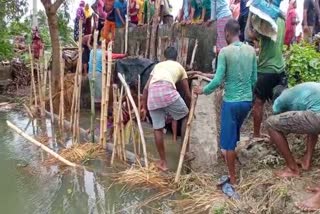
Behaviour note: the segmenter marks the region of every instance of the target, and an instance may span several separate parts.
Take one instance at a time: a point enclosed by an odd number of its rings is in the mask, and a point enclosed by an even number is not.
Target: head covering
[[[86,6],[85,5],[85,1],[81,0],[83,1],[81,1],[79,6],[82,7]]]
[[[87,18],[91,17],[92,13],[92,12],[88,4],[87,3],[84,10],[85,18]]]

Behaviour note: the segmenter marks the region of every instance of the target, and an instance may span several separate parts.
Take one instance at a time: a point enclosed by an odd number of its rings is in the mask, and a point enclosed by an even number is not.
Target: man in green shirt
[[[225,85],[225,92],[223,100],[221,115],[221,127],[220,144],[226,160],[230,178],[230,182],[235,185],[236,181],[235,165],[236,155],[235,149],[240,137],[240,128],[252,106],[253,94],[253,88],[257,78],[257,65],[256,56],[254,48],[241,42],[239,38],[240,32],[240,27],[237,21],[233,19],[230,19],[225,26],[225,33],[228,46],[224,48],[222,48],[218,58],[217,72],[213,79],[208,85],[203,88],[199,87],[195,88],[195,93],[207,95],[211,93],[221,85],[224,79]]]
[[[284,58],[282,52],[284,40],[285,30],[285,21],[281,18],[277,18],[278,32],[277,39],[278,40],[274,41],[268,37],[257,34],[253,29],[250,23],[248,29],[247,33],[252,41],[256,40],[260,41],[260,51],[258,63],[258,79],[254,90],[255,98],[253,108],[254,132],[253,137],[260,138],[261,136],[260,130],[264,112],[264,105],[266,101],[272,100],[273,96],[273,89],[278,85],[282,85],[287,86],[287,81],[285,71],[285,65]]]

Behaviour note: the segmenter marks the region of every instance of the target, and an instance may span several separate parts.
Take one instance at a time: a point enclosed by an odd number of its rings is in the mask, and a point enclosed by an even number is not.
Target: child
[[[114,0],[106,0],[105,3],[104,7],[106,12],[107,12],[107,16],[105,22],[102,35],[104,39],[106,39],[107,44],[110,40],[113,41],[115,37],[115,27],[116,29],[115,17]],[[111,33],[111,38],[110,36]]]
[[[217,72],[212,81],[205,88],[197,87],[195,89],[195,93],[200,94],[210,94],[222,84],[223,79],[225,82],[225,91],[221,113],[221,129],[220,142],[222,151],[225,157],[229,173],[231,184],[236,184],[236,177],[235,166],[236,154],[235,149],[240,137],[240,132],[241,126],[250,110],[252,105],[253,95],[253,90],[257,77],[257,63],[255,50],[250,46],[239,41],[240,27],[237,21],[231,18],[226,24],[225,28],[226,40],[229,45],[221,50],[218,60]]]

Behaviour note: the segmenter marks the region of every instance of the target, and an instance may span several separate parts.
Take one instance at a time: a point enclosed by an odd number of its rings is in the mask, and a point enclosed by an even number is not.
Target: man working
[[[258,65],[258,79],[254,90],[255,98],[253,108],[253,114],[254,130],[253,137],[260,138],[261,136],[260,130],[264,112],[264,105],[266,101],[272,100],[273,96],[273,88],[279,85],[286,85],[286,76],[284,71],[285,65],[284,58],[282,52],[284,40],[285,28],[285,22],[282,18],[278,18],[277,21],[278,28],[277,39],[278,40],[274,41],[268,37],[259,35],[254,31],[251,23],[249,18],[249,27],[247,27],[247,34],[252,41],[256,40],[260,40],[260,51]]]
[[[303,26],[304,36],[305,41],[310,42],[312,41],[312,37],[314,32],[314,28],[317,21],[318,22],[320,23],[320,19],[318,17],[320,17],[320,11],[319,4],[319,0],[304,0],[303,22]],[[319,20],[316,20],[316,16],[318,19]]]
[[[229,46],[222,48],[218,58],[217,72],[212,81],[204,88],[197,87],[195,91],[198,95],[203,93],[207,95],[213,92],[221,84],[223,79],[225,80],[225,91],[221,113],[221,126],[220,145],[225,157],[229,173],[231,185],[236,183],[236,175],[235,166],[236,154],[235,149],[240,138],[240,130],[241,126],[252,106],[253,94],[253,88],[257,78],[257,64],[255,51],[252,47],[241,42],[239,38],[240,32],[240,27],[237,21],[232,19],[226,23],[225,30],[226,40]]]
[[[184,68],[176,61],[177,57],[177,49],[170,47],[165,50],[164,54],[166,61],[160,63],[155,66],[143,91],[142,113],[141,114],[144,120],[148,108],[150,115],[152,119],[156,146],[161,160],[157,163],[157,167],[161,170],[165,171],[168,170],[165,152],[163,136],[163,127],[164,129],[167,114],[169,114],[173,119],[177,121],[184,118],[183,122],[182,129],[186,127],[186,117],[189,111],[187,105],[190,105],[191,95],[189,87],[187,74]],[[176,89],[176,83],[180,82],[186,96],[187,106]]]
[[[102,56],[101,41],[98,41],[97,46],[96,52],[96,56],[95,63],[96,61],[95,80],[95,92],[94,90],[95,96],[95,101],[96,103],[100,103],[101,102],[102,90]],[[89,60],[89,74],[88,76],[90,81],[92,80],[93,76],[93,67],[94,55],[93,50],[91,50]]]
[[[309,170],[311,166],[313,152],[318,139],[318,135],[320,132],[320,83],[309,82],[297,85],[290,89],[285,90],[275,101],[273,106],[273,110],[276,115],[269,117],[266,122],[271,140],[276,146],[285,159],[287,165],[285,169],[277,172],[276,174],[280,177],[287,177],[298,176],[300,171],[297,163],[294,159],[290,151],[285,135],[290,133],[301,134],[307,134],[307,149],[304,156],[299,163],[304,170]]]

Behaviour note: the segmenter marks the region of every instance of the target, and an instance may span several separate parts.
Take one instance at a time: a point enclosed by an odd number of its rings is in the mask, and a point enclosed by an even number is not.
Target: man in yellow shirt
[[[165,171],[168,170],[165,154],[163,135],[163,129],[165,125],[166,116],[169,114],[176,121],[183,119],[182,128],[184,130],[186,123],[186,117],[189,111],[187,105],[189,106],[191,98],[190,88],[188,82],[188,77],[186,72],[182,65],[176,62],[177,56],[177,50],[173,47],[169,47],[165,50],[164,54],[166,61],[160,63],[155,66],[144,89],[143,96],[142,113],[142,117],[145,118],[147,110],[148,109],[152,120],[156,145],[161,160],[157,163],[157,167],[161,170]],[[178,82],[180,82],[186,96],[186,104],[175,87]]]

